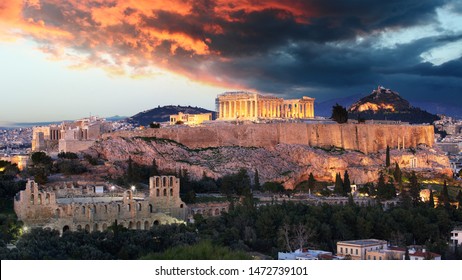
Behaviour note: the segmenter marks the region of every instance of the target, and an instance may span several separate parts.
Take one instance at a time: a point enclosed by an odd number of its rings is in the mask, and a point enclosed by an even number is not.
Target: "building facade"
[[[337,256],[342,257],[350,256],[352,260],[365,260],[367,255],[367,251],[375,251],[383,249],[387,247],[387,241],[374,239],[366,239],[362,240],[354,240],[337,242]]]
[[[307,97],[305,96],[300,99],[294,99],[286,100],[273,96],[265,95],[242,91],[237,92],[226,92],[219,95],[216,99],[216,103],[218,114],[218,120],[247,120],[270,119],[301,119],[314,118],[314,98]]]
[[[178,223],[184,222],[188,215],[187,205],[179,198],[179,179],[173,176],[155,176],[150,178],[149,195],[141,193],[135,193],[131,190],[124,190],[120,193],[115,187],[107,186],[85,186],[65,185],[55,188],[43,188],[33,181],[28,181],[25,190],[18,193],[14,201],[14,208],[19,220],[23,221],[26,227],[38,227],[54,229],[63,232],[69,230],[73,231],[84,230],[88,232],[105,230],[114,223],[132,229],[143,229],[147,230],[154,226],[161,224]]]
[[[206,121],[211,121],[212,119],[212,113],[192,114],[185,114],[181,112],[180,112],[176,115],[170,115],[170,125],[174,125],[179,123],[187,125],[199,125]]]
[[[462,227],[456,227],[451,231],[450,244],[452,246],[462,246]]]
[[[73,122],[64,122],[59,125],[55,125],[38,127],[33,127],[32,142],[32,151],[35,152],[39,151],[58,152],[79,152],[88,148],[104,133],[111,131],[111,125],[102,119],[92,116],[93,117],[86,118]]]

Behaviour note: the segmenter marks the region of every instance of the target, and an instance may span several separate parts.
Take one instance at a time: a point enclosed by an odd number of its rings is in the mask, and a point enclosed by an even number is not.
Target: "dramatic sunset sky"
[[[132,115],[140,111],[167,104],[191,105],[214,109],[214,97],[223,91],[245,89],[287,97],[313,96],[319,101],[367,93],[380,84],[399,92],[410,101],[423,101],[462,106],[462,0],[341,0],[293,0],[285,1],[263,0],[179,0],[165,1],[143,0],[0,0],[0,122],[26,122],[74,119],[92,114],[104,117],[115,115]]]

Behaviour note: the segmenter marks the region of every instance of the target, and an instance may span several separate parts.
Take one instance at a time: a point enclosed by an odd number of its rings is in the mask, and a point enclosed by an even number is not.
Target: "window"
[[[165,188],[163,191],[163,196],[167,196],[167,190]]]
[[[373,256],[373,259],[376,260],[376,256]]]
[[[382,260],[382,257],[380,255],[379,260]]]
[[[170,189],[170,196],[173,196],[173,189]]]
[[[356,255],[358,255],[358,249],[354,250],[356,251]]]
[[[343,253],[343,247],[340,247],[340,252]]]

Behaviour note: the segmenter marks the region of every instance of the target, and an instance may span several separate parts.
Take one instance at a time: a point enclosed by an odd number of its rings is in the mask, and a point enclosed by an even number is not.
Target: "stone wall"
[[[279,144],[300,144],[312,147],[330,147],[334,146],[348,150],[356,150],[367,154],[385,149],[387,145],[391,148],[406,148],[415,147],[421,144],[432,147],[434,143],[434,130],[432,125],[365,124],[318,124],[296,123],[250,124],[237,125],[222,123],[218,123],[209,126],[193,127],[177,127],[154,129],[148,129],[134,132],[122,131],[104,134],[103,138],[115,137],[119,136],[128,138],[137,137],[153,137],[173,140],[190,148],[201,148],[227,146],[260,147],[271,148]]]
[[[77,153],[81,151],[85,150],[92,146],[94,144],[95,140],[66,140],[62,139],[60,140],[59,141],[59,152],[68,152]]]

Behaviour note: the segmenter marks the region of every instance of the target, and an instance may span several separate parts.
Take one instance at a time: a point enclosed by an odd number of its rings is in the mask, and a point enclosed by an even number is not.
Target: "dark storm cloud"
[[[439,86],[451,93],[462,90],[460,59],[446,62],[438,67],[422,61],[421,54],[451,42],[459,42],[462,38],[460,34],[440,34],[386,48],[380,46],[381,34],[424,25],[438,24],[436,8],[448,7],[455,13],[460,12],[460,0],[389,0],[360,0],[297,0],[283,1],[265,0],[261,1],[245,0],[200,0],[150,1],[146,0],[132,1],[115,0],[111,1],[42,0],[39,5],[23,6],[23,15],[30,22],[41,23],[44,29],[51,27],[70,34],[70,36],[46,38],[35,35],[33,30],[29,35],[45,45],[44,49],[57,47],[76,50],[91,58],[85,63],[103,65],[108,61],[107,56],[112,57],[111,67],[124,66],[139,67],[154,66],[164,68],[203,82],[229,86],[235,86],[294,97],[306,94],[321,98],[326,95],[336,95],[357,94],[361,88],[370,89],[371,85],[385,83],[399,91],[403,89]],[[439,32],[447,32],[440,25]],[[419,92],[425,95],[425,88]]]

